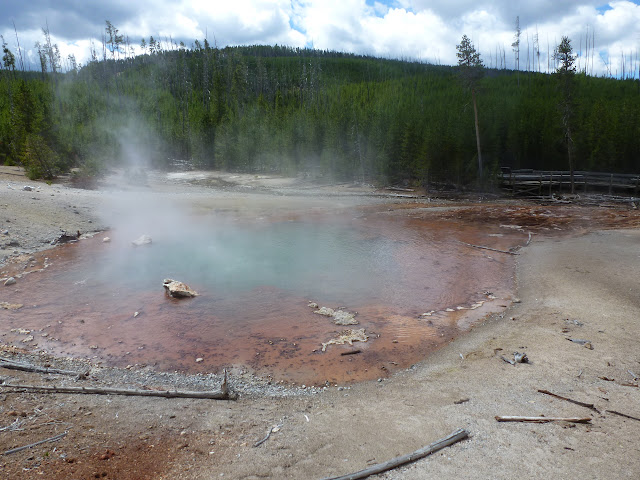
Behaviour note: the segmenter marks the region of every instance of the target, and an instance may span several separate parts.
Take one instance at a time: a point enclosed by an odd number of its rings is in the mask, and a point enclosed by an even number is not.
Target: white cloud
[[[469,35],[482,54],[486,64],[495,65],[496,50],[504,51],[508,66],[513,67],[514,57],[511,48],[515,27],[515,16],[519,15],[521,30],[521,69],[526,66],[527,40],[530,56],[535,32],[539,32],[543,66],[546,70],[546,55],[564,34],[571,38],[576,49],[595,33],[596,50],[606,58],[619,59],[621,52],[628,54],[640,49],[640,5],[627,0],[611,1],[604,9],[601,0],[532,0],[525,2],[505,0],[236,0],[232,2],[215,0],[113,0],[110,8],[99,5],[89,9],[86,3],[73,0],[60,0],[54,5],[44,0],[32,0],[28,6],[16,0],[4,0],[0,10],[0,31],[15,51],[12,20],[16,21],[22,47],[30,50],[37,69],[37,55],[33,57],[33,43],[42,39],[41,24],[48,19],[53,41],[59,45],[63,58],[72,53],[83,63],[88,60],[90,38],[99,48],[105,20],[110,19],[137,47],[141,38],[172,39],[190,46],[196,40],[206,38],[220,46],[249,44],[312,45],[316,48],[393,57],[403,57],[450,64],[456,63],[455,48],[463,34]],[[599,53],[593,57],[594,73],[604,73],[606,68]]]

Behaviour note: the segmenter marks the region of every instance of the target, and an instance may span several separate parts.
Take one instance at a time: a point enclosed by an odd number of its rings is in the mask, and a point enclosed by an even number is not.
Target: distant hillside
[[[475,181],[477,160],[471,95],[460,86],[456,68],[312,50],[265,46],[214,48],[196,43],[196,48],[157,52],[128,58],[94,61],[77,71],[63,73],[29,74],[0,70],[0,162],[23,163],[37,176],[48,176],[77,165],[92,173],[103,166],[128,162],[165,167],[175,159],[188,160],[203,168],[295,174],[303,171],[328,178],[392,184],[415,184],[438,181],[466,184]],[[534,73],[487,70],[478,97],[480,133],[487,176],[498,171],[500,166],[542,169],[567,169],[566,150],[558,105],[559,94],[553,75]],[[634,173],[640,171],[640,82],[577,75],[573,135],[576,169]]]

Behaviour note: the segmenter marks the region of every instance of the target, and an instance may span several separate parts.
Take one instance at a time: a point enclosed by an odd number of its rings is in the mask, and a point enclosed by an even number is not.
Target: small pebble
[[[195,360],[197,362],[195,363],[199,363],[203,361],[204,359],[200,357]]]
[[[16,284],[16,281],[14,277],[9,277],[4,283],[5,286],[13,285]]]

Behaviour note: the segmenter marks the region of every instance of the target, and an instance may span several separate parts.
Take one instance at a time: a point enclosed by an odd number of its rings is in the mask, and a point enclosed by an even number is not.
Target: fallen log
[[[591,404],[575,400],[555,394],[549,391],[543,389],[539,389],[538,392],[541,393],[552,396],[556,398],[570,402],[583,407],[588,408],[600,414],[600,411],[596,408],[594,404]]]
[[[497,249],[485,246],[470,244],[465,242],[459,241],[459,243],[460,243],[467,246],[480,249],[483,249],[496,252],[501,253],[512,255],[519,255],[519,253],[515,252]]]
[[[34,391],[38,393],[86,394],[101,395],[114,395],[135,396],[177,398],[212,399],[221,400],[231,400],[236,398],[229,391],[222,388],[217,391],[200,391],[158,390],[123,389],[103,387],[71,387],[41,386],[12,384],[2,384],[0,387],[11,388],[18,390]]]
[[[66,436],[68,432],[64,432],[57,435],[37,442],[12,449],[3,452],[3,455],[7,455],[19,452],[23,450],[28,449],[41,444],[56,441]]]
[[[230,391],[228,384],[228,377],[227,370],[225,369],[222,383],[219,390],[215,391],[146,390],[132,389],[123,389],[104,387],[71,387],[41,386],[0,383],[0,387],[11,388],[19,390],[35,391],[39,393],[57,393],[80,394],[111,395],[140,396],[145,396],[169,398],[186,398],[205,399],[234,400],[238,397]]]
[[[89,372],[79,372],[75,371],[44,367],[16,362],[12,360],[4,358],[0,358],[0,367],[8,369],[38,373],[53,374],[66,375],[82,377],[86,377]]]
[[[381,473],[398,467],[425,457],[442,449],[458,442],[468,437],[469,433],[463,429],[458,429],[446,437],[409,454],[393,458],[389,461],[374,465],[366,469],[350,474],[337,477],[327,477],[322,480],[356,480],[365,478],[375,474]]]
[[[574,423],[590,423],[592,419],[589,417],[539,417],[517,416],[496,416],[495,419],[499,422],[521,422],[544,423],[558,421],[562,421]]]

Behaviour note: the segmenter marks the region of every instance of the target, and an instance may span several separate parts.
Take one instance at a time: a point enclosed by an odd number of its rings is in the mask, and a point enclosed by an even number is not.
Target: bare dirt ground
[[[371,189],[347,186],[312,187],[284,179],[226,175],[196,178],[185,174],[153,178],[151,188],[205,208],[215,191],[216,209],[236,209],[239,196],[261,195],[259,201],[245,204],[252,215],[283,204],[292,211],[324,207],[328,197],[339,205],[386,201],[414,216],[436,214],[458,220],[483,222],[487,215],[534,232],[531,243],[517,256],[515,302],[502,313],[487,318],[466,334],[426,357],[423,362],[383,380],[312,391],[272,385],[254,378],[255,389],[232,377],[231,386],[241,393],[236,401],[28,393],[0,387],[0,452],[67,433],[60,439],[0,457],[0,479],[214,479],[314,479],[350,473],[419,448],[464,427],[471,437],[422,460],[375,477],[389,479],[456,478],[583,478],[640,478],[640,393],[637,376],[640,372],[640,274],[640,215],[630,204],[595,206],[530,204],[525,202],[495,201],[479,205],[385,196]],[[26,261],[33,251],[48,247],[60,229],[88,234],[109,226],[97,214],[108,186],[97,192],[27,181],[18,170],[5,167],[0,172],[0,259]],[[172,388],[199,390],[218,388],[220,378],[212,375],[185,376],[134,369],[104,368],[82,360],[53,358],[4,344],[2,357],[36,364],[89,372],[89,380],[0,369],[4,382],[16,384]],[[590,423],[498,423],[496,415],[591,417]],[[515,351],[526,352],[531,363],[510,365],[499,357],[511,358]],[[590,409],[537,391],[544,390],[595,406]],[[275,431],[258,448],[253,446],[277,425]],[[37,187],[32,191],[21,190],[25,184]],[[0,308],[0,330],[4,328]]]

